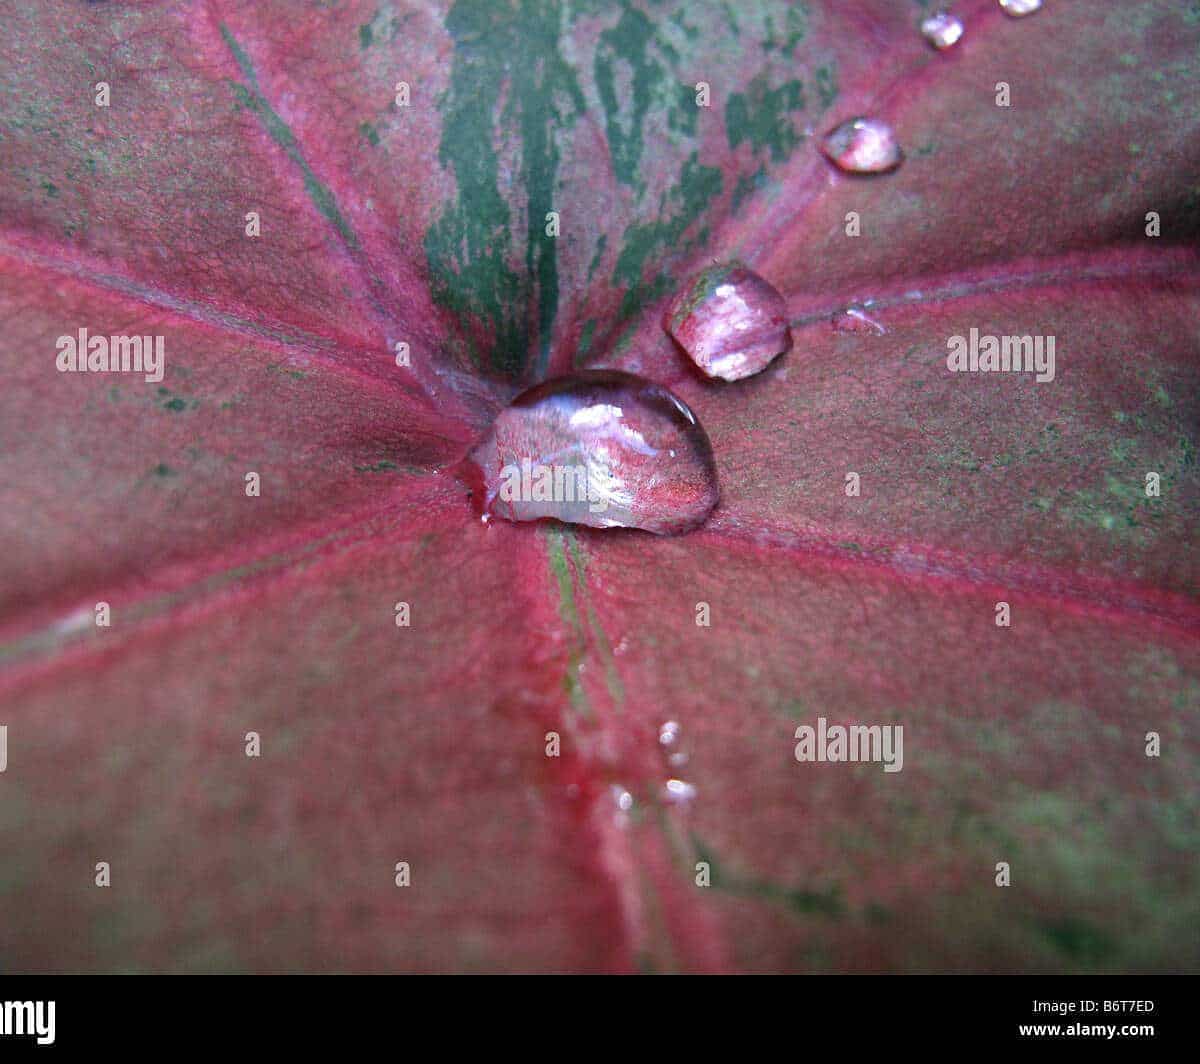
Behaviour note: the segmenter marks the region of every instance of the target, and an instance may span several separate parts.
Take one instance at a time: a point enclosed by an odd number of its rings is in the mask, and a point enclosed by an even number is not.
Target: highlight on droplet
[[[961,39],[964,29],[962,21],[956,16],[945,11],[940,11],[923,19],[920,25],[921,32],[928,42],[939,50],[945,50],[951,47]]]
[[[1015,17],[1021,17],[1038,11],[1042,5],[1041,0],[999,0],[1000,7],[1009,15]]]
[[[482,512],[518,522],[548,519],[600,528],[638,528],[658,534],[687,532],[704,522],[720,497],[711,443],[690,407],[667,389],[629,373],[603,370],[583,372],[545,382],[521,394],[503,411],[457,471],[470,487]]]
[[[903,160],[903,154],[891,126],[881,120],[867,117],[856,117],[843,122],[828,133],[822,141],[822,151],[838,168],[850,173],[882,173],[895,169]]]

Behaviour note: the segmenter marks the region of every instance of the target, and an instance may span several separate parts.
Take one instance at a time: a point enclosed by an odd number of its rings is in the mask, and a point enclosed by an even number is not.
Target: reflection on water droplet
[[[921,32],[934,47],[940,50],[944,50],[954,45],[962,36],[964,27],[962,21],[954,15],[942,11],[926,18],[921,23]]]
[[[667,747],[677,741],[680,731],[680,727],[678,723],[674,721],[667,721],[659,728],[659,743]]]
[[[457,472],[473,487],[473,497],[484,512],[515,521],[530,521],[548,518],[600,528],[633,527],[664,535],[687,531],[703,523],[720,497],[710,442],[691,410],[667,389],[630,374],[614,371],[589,371],[545,382],[521,394],[503,411]]]
[[[1018,17],[1030,14],[1040,9],[1042,5],[1040,0],[999,0],[1000,6],[1006,13],[1014,17]]]
[[[888,330],[883,325],[860,308],[850,307],[833,315],[832,322],[835,331],[853,333],[869,333],[879,335],[886,334]]]
[[[626,813],[632,809],[634,802],[632,794],[628,791],[614,784],[612,790],[614,800],[619,810]]]
[[[666,783],[664,789],[664,797],[666,801],[673,803],[683,803],[688,802],[695,798],[697,791],[696,786],[679,779],[669,779]]]
[[[731,262],[708,268],[692,278],[684,285],[668,307],[663,326],[707,376],[730,381],[739,380],[757,373],[792,346],[786,304],[782,296],[771,284],[739,262]]]
[[[822,152],[843,171],[854,173],[879,173],[891,170],[899,166],[904,157],[892,129],[887,123],[877,119],[862,117],[855,117],[841,124],[826,135],[822,143]]]

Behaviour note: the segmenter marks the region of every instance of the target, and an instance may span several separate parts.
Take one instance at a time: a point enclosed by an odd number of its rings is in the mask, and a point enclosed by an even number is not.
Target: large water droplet
[[[894,169],[903,161],[903,155],[892,128],[881,120],[857,116],[841,124],[827,134],[822,143],[823,153],[842,170],[854,173],[880,173]]]
[[[601,370],[584,372],[545,382],[522,393],[502,412],[459,470],[471,485],[482,511],[517,522],[548,518],[595,527],[633,527],[664,535],[687,531],[701,524],[718,502],[719,492],[711,444],[690,408],[667,389],[628,373]]]
[[[1014,17],[1021,17],[1032,13],[1040,9],[1042,5],[1041,0],[999,0],[1000,7],[1008,14]]]
[[[663,325],[707,376],[733,381],[758,373],[776,357],[791,349],[792,343],[785,300],[771,284],[738,261],[708,268],[689,280],[669,305]]]
[[[924,19],[921,23],[921,31],[925,38],[938,50],[944,50],[949,48],[959,41],[963,34],[964,29],[962,21],[957,17],[944,11],[940,11]]]

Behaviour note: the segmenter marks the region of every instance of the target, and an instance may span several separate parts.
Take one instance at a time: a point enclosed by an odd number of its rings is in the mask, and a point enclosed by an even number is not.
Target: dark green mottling
[[[591,346],[594,335],[596,324],[596,319],[588,319],[584,324],[576,350],[575,361],[576,365],[580,365],[586,358]]]
[[[772,162],[784,162],[803,137],[795,131],[790,115],[805,107],[803,85],[798,79],[792,79],[773,89],[767,89],[766,78],[761,75],[750,84],[746,93],[732,93],[728,100],[725,117],[727,138],[731,149],[735,149],[744,141],[749,141],[756,155],[769,148]]]
[[[698,120],[701,109],[696,102],[696,90],[694,85],[682,84],[676,88],[677,102],[668,115],[668,126],[672,131],[691,137],[696,135],[698,127]]]
[[[732,194],[730,208],[731,212],[735,214],[746,200],[767,183],[767,176],[766,167],[762,166],[752,174],[740,176]]]
[[[601,234],[598,238],[594,254],[588,268],[587,281],[590,285],[593,276],[596,270],[599,266],[607,246],[607,234]]]
[[[722,191],[722,176],[719,169],[699,164],[698,153],[693,152],[683,166],[679,182],[664,197],[658,221],[632,226],[626,231],[621,253],[617,261],[613,277],[614,285],[626,287],[619,313],[619,320],[626,320],[638,311],[644,303],[660,296],[669,288],[670,278],[662,271],[649,281],[643,277],[647,265],[657,256],[685,250],[681,242],[687,229],[701,217],[711,202]]]
[[[827,109],[836,99],[838,95],[838,86],[836,70],[833,66],[822,66],[817,68],[815,75],[816,87],[822,110]]]
[[[1116,951],[1116,944],[1112,937],[1102,929],[1083,919],[1067,916],[1060,919],[1040,922],[1038,928],[1048,941],[1061,953],[1075,962],[1093,966],[1110,958]]]
[[[531,340],[528,306],[537,301],[538,373],[545,370],[559,297],[556,242],[545,234],[545,215],[552,210],[559,156],[554,133],[570,125],[586,108],[575,74],[559,53],[560,5],[556,0],[526,0],[509,7],[487,0],[457,0],[445,24],[455,43],[449,85],[439,104],[444,119],[438,158],[456,175],[457,195],[427,232],[425,247],[436,301],[457,313],[485,322],[492,334],[491,369],[515,376],[526,370]],[[500,165],[495,148],[498,130],[516,127],[520,134],[520,185],[526,192],[525,274],[515,271],[511,211],[501,191]]]
[[[632,186],[636,185],[643,146],[643,123],[651,105],[655,88],[665,75],[662,65],[648,56],[648,46],[653,37],[654,27],[649,17],[627,4],[617,25],[601,34],[594,62],[595,84],[605,111],[606,133],[615,175],[620,182]],[[616,86],[616,64],[623,62],[630,67],[631,108],[628,118],[624,117]]]
[[[755,877],[735,876],[729,873],[717,861],[711,850],[694,834],[691,839],[695,860],[707,862],[709,866],[710,887],[723,892],[780,904],[798,915],[818,915],[830,917],[839,917],[847,913],[840,886],[836,884],[820,889],[790,887]]]
[[[779,40],[775,36],[774,19],[768,14],[766,22],[767,36],[762,45],[764,52],[779,51],[787,58],[792,58],[795,49],[807,34],[808,24],[808,9],[806,3],[798,3],[788,7],[784,17],[783,36]]]

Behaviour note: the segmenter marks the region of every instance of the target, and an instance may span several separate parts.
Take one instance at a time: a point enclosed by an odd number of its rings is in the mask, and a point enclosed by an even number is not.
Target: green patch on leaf
[[[1101,928],[1083,919],[1069,916],[1054,920],[1043,921],[1038,924],[1038,929],[1058,951],[1073,961],[1083,965],[1093,966],[1110,958],[1116,950],[1115,940]]]
[[[802,2],[787,8],[780,37],[776,38],[776,31],[773,18],[767,14],[766,25],[767,34],[762,46],[765,52],[779,51],[787,58],[792,58],[795,49],[807,34],[809,13],[807,4]]]
[[[731,197],[731,212],[736,213],[745,201],[757,191],[768,183],[767,173],[765,166],[750,174],[740,175]]]
[[[599,266],[607,246],[607,234],[601,234],[597,242],[594,254],[588,268],[587,281],[589,285],[596,270]]]
[[[288,376],[297,380],[304,380],[308,375],[305,371],[296,369],[289,369],[278,363],[273,363],[266,366],[267,373],[284,373]]]
[[[676,106],[671,109],[668,115],[668,127],[673,131],[692,137],[696,136],[698,125],[698,120],[701,108],[696,104],[696,89],[691,85],[682,84],[677,87],[677,99]]]
[[[803,137],[795,130],[791,117],[793,113],[803,110],[805,105],[803,86],[799,80],[792,79],[774,89],[768,89],[765,77],[759,74],[744,93],[732,93],[728,99],[725,116],[727,138],[731,149],[736,149],[744,140],[750,143],[756,156],[768,149],[773,162],[784,162]]]
[[[593,340],[596,324],[596,319],[588,319],[583,326],[577,348],[575,358],[576,365],[582,364],[586,357],[589,351]]]
[[[631,226],[626,232],[623,246],[614,271],[613,283],[626,288],[618,317],[622,322],[634,315],[645,303],[662,295],[670,287],[670,277],[662,271],[652,279],[644,279],[645,267],[658,256],[670,252],[683,252],[693,245],[683,243],[684,234],[722,190],[722,175],[718,168],[700,165],[697,152],[693,152],[684,164],[678,184],[665,194],[660,205],[660,219],[650,223]]]
[[[594,62],[595,83],[605,112],[606,132],[614,172],[619,182],[635,187],[643,146],[643,125],[657,87],[664,77],[663,66],[648,55],[648,47],[654,35],[654,25],[646,15],[627,5],[617,25],[601,34]],[[622,63],[629,68],[629,86],[628,115],[618,94],[616,69]],[[688,103],[695,112],[694,100],[689,97]]]
[[[832,65],[817,67],[815,74],[816,87],[822,110],[828,109],[837,98],[839,91],[836,70]]]
[[[392,4],[388,3],[376,10],[371,21],[360,25],[358,29],[359,45],[363,51],[375,45],[389,43],[396,38],[399,26],[399,19],[395,16]]]
[[[759,877],[739,876],[729,873],[716,859],[710,847],[693,834],[692,841],[696,861],[709,865],[709,886],[726,893],[755,898],[782,905],[797,915],[817,915],[836,918],[845,914],[846,908],[840,885],[816,888],[798,888],[775,883]]]
[[[555,136],[586,109],[575,74],[559,52],[560,3],[525,0],[510,8],[485,0],[457,0],[446,19],[446,26],[455,43],[448,88],[438,103],[443,119],[438,159],[455,174],[459,193],[428,231],[424,247],[432,275],[434,298],[439,304],[482,323],[492,341],[491,369],[515,376],[525,371],[531,341],[528,306],[536,301],[539,372],[548,364],[550,339],[559,299],[556,241],[544,233],[545,215],[552,210],[559,156]],[[513,269],[512,211],[502,191],[501,164],[494,146],[499,128],[519,131],[519,186],[526,190],[525,272]]]

